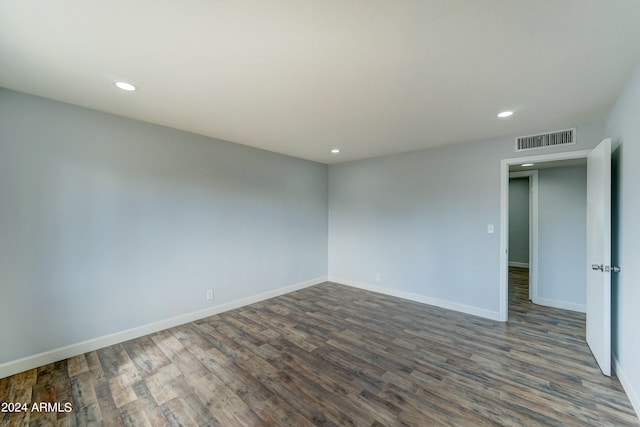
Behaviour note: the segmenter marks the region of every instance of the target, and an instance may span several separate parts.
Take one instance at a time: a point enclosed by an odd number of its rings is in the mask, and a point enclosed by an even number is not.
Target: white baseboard
[[[586,313],[586,305],[573,303],[564,301],[550,299],[544,298],[535,298],[532,302],[536,304],[550,307],[555,308],[563,309],[577,312]]]
[[[513,261],[509,261],[507,266],[514,267],[529,268],[529,263],[517,262]]]
[[[374,292],[405,299],[412,301],[469,314],[493,320],[499,321],[499,312],[489,310],[441,299],[433,298],[422,295],[404,291],[392,289],[374,285],[333,277],[329,277],[329,281]]]
[[[287,286],[215,306],[122,331],[89,340],[0,364],[0,379],[25,371],[99,349],[177,326],[248,305],[322,283],[327,281],[327,277],[320,277],[315,279]]]
[[[625,374],[616,356],[613,355],[614,370],[624,389],[635,411],[640,420],[640,396],[636,390],[635,390]]]

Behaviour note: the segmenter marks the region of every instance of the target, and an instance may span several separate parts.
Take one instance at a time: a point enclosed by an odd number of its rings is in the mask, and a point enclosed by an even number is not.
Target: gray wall
[[[331,166],[326,166],[0,89],[0,343],[0,363],[205,308],[204,290],[215,288],[215,305],[327,275],[432,297],[493,311],[499,310],[499,247],[500,159],[522,156],[514,152],[512,137],[470,143]],[[638,388],[640,374],[633,363],[640,355],[631,327],[639,322],[635,311],[640,273],[631,261],[638,256],[640,230],[635,222],[640,207],[633,197],[633,184],[640,181],[627,154],[620,161],[621,222],[627,228],[618,241],[627,256],[615,309],[618,323],[616,352]],[[640,138],[640,131],[633,119],[640,111],[637,94],[640,80],[637,76],[611,117],[610,125],[633,159],[640,157],[639,147],[627,143]],[[604,122],[578,124],[578,144],[570,150],[592,149],[604,136]],[[487,235],[486,224],[494,224],[496,233]],[[558,148],[531,152],[535,154],[562,151]]]
[[[525,264],[529,264],[529,216],[530,212],[529,203],[529,178],[514,178],[509,180],[509,262]]]
[[[327,166],[0,89],[0,344],[1,363],[231,301],[327,275]],[[216,293],[214,303],[205,302],[205,292],[212,287]]]
[[[584,312],[586,300],[586,166],[556,168],[540,169],[538,173],[538,296],[538,303]]]
[[[613,224],[612,247],[612,261],[614,265],[620,265],[622,269],[620,273],[612,275],[613,279],[612,297],[613,307],[613,354],[618,363],[616,371],[634,405],[636,412],[640,413],[640,341],[638,337],[638,326],[640,322],[640,239],[640,198],[638,192],[640,181],[640,115],[640,67],[635,72],[613,109],[607,122],[607,130],[616,148],[614,155],[612,220]]]
[[[499,264],[500,164],[503,158],[522,157],[522,153],[515,153],[513,137],[462,144],[330,166],[329,174],[329,276],[336,279],[365,284],[469,306],[495,313],[499,312],[500,268]],[[570,150],[592,149],[604,138],[604,121],[577,125],[578,144]],[[534,155],[567,150],[556,147],[530,152]],[[487,234],[487,224],[495,225],[496,234]],[[380,273],[380,281],[375,281],[376,273]]]

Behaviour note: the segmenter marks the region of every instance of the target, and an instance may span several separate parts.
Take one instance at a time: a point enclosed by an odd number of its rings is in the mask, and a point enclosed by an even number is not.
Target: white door
[[[611,139],[604,139],[589,155],[587,161],[587,280],[586,303],[587,307],[586,320],[586,336],[587,342],[603,374],[607,376],[611,376],[611,220]]]

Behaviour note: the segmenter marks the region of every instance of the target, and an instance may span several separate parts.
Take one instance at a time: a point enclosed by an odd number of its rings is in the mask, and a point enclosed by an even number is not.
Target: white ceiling
[[[512,165],[509,166],[509,172],[515,172],[526,171],[553,168],[568,167],[579,166],[586,166],[587,162],[587,158],[578,158],[574,159],[558,160],[540,162],[536,163],[532,166]]]
[[[0,83],[2,87],[324,163],[333,163],[505,135],[520,135],[572,126],[581,121],[604,117],[640,59],[640,0],[225,0],[0,0]],[[136,93],[125,93],[113,87],[114,80],[126,80],[140,87]],[[496,113],[509,108],[517,112],[509,119],[496,119]],[[342,148],[340,156],[328,153],[333,146]]]

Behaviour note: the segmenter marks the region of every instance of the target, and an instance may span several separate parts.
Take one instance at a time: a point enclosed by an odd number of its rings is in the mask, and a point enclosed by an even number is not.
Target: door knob
[[[597,271],[597,270],[605,272],[609,272],[618,273],[622,270],[619,266],[611,266],[600,264],[601,265],[596,264],[592,264],[591,268]]]

